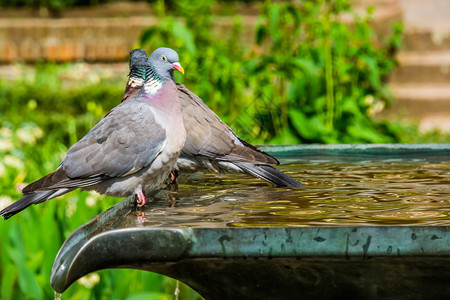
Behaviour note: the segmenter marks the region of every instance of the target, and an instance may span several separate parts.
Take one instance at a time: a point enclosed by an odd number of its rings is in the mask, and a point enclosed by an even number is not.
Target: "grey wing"
[[[125,101],[114,109],[107,115],[84,137],[70,148],[62,163],[62,167],[69,178],[108,176],[109,177],[119,177],[131,174],[151,164],[163,149],[166,138],[166,132],[156,121],[150,106],[146,102],[134,101]]]
[[[182,156],[192,156],[201,155],[206,157],[223,161],[232,161],[251,162],[263,164],[279,164],[279,162],[273,157],[240,139],[232,130],[229,126],[222,121],[200,98],[189,90],[183,84],[177,84],[187,136],[185,145],[182,151]]]
[[[220,119],[199,97],[190,91],[184,85],[178,84],[177,85],[187,135],[185,145],[181,153],[189,156],[196,155],[202,155],[213,158],[219,156],[230,153],[234,146],[234,141],[232,136],[229,132],[229,127],[224,123]]]

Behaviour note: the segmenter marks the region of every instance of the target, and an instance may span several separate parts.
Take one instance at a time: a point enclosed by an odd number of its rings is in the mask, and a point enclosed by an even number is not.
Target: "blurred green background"
[[[212,30],[216,3],[211,0],[179,2],[152,1],[160,21],[158,26],[145,29],[136,45],[150,52],[162,45],[176,49],[187,76],[176,75],[177,79],[197,94],[244,139],[254,144],[347,143],[442,142],[450,138],[438,132],[423,134],[413,125],[377,120],[372,116],[395,101],[385,80],[396,65],[394,54],[402,39],[402,24],[394,24],[389,37],[378,37],[371,26],[371,9],[362,15],[355,14],[347,0],[284,2],[261,2],[261,9],[255,25],[254,36],[243,35],[242,16],[234,15],[232,28],[220,34]],[[0,208],[20,198],[23,186],[55,170],[69,147],[79,139],[112,108],[120,102],[127,78],[102,77],[84,72],[76,64],[37,63],[31,73],[16,79],[0,79]],[[58,249],[73,230],[116,203],[119,199],[76,191],[50,202],[30,208],[7,221],[0,221],[0,299],[50,299],[54,296],[49,281],[50,270]],[[175,296],[177,281],[156,274],[127,270],[105,270],[87,276],[73,285],[62,297],[68,299],[196,299],[201,297],[181,283],[180,292]],[[37,2],[55,11],[82,2],[57,0]],[[14,1],[15,5],[33,5],[34,1]],[[351,22],[341,20],[342,15],[350,16]],[[99,1],[84,1],[94,5]]]

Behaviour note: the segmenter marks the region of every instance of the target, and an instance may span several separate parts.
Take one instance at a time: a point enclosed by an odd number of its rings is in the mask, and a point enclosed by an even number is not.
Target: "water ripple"
[[[258,179],[241,174],[214,175],[210,174],[197,174],[181,183],[177,191],[167,191],[151,201],[145,208],[145,225],[164,226],[240,227],[245,226],[314,226],[368,225],[450,225],[450,161],[437,162],[418,159],[403,160],[399,159],[333,162],[328,158],[321,158],[307,163],[284,165],[281,169],[307,185],[300,189],[291,189],[275,188]],[[136,215],[130,214],[121,226],[133,226],[133,222],[137,222]]]

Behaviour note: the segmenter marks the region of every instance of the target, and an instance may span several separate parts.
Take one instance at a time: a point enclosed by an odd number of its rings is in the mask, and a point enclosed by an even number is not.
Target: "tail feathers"
[[[24,195],[22,198],[16,201],[1,211],[0,212],[0,216],[2,216],[5,220],[16,214],[20,212],[29,206],[33,204],[37,204],[45,201],[51,198],[52,195],[58,191],[45,191],[43,192],[33,193]]]
[[[269,165],[259,165],[248,163],[237,163],[235,164],[245,172],[251,175],[262,179],[279,187],[289,187],[293,188],[297,187],[301,187],[304,185],[293,178],[287,175],[275,168]]]

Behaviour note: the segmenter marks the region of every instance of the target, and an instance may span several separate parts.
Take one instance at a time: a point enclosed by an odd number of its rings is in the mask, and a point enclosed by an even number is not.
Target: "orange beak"
[[[176,62],[172,64],[174,68],[183,74],[184,74],[184,69],[181,65],[180,63]]]

